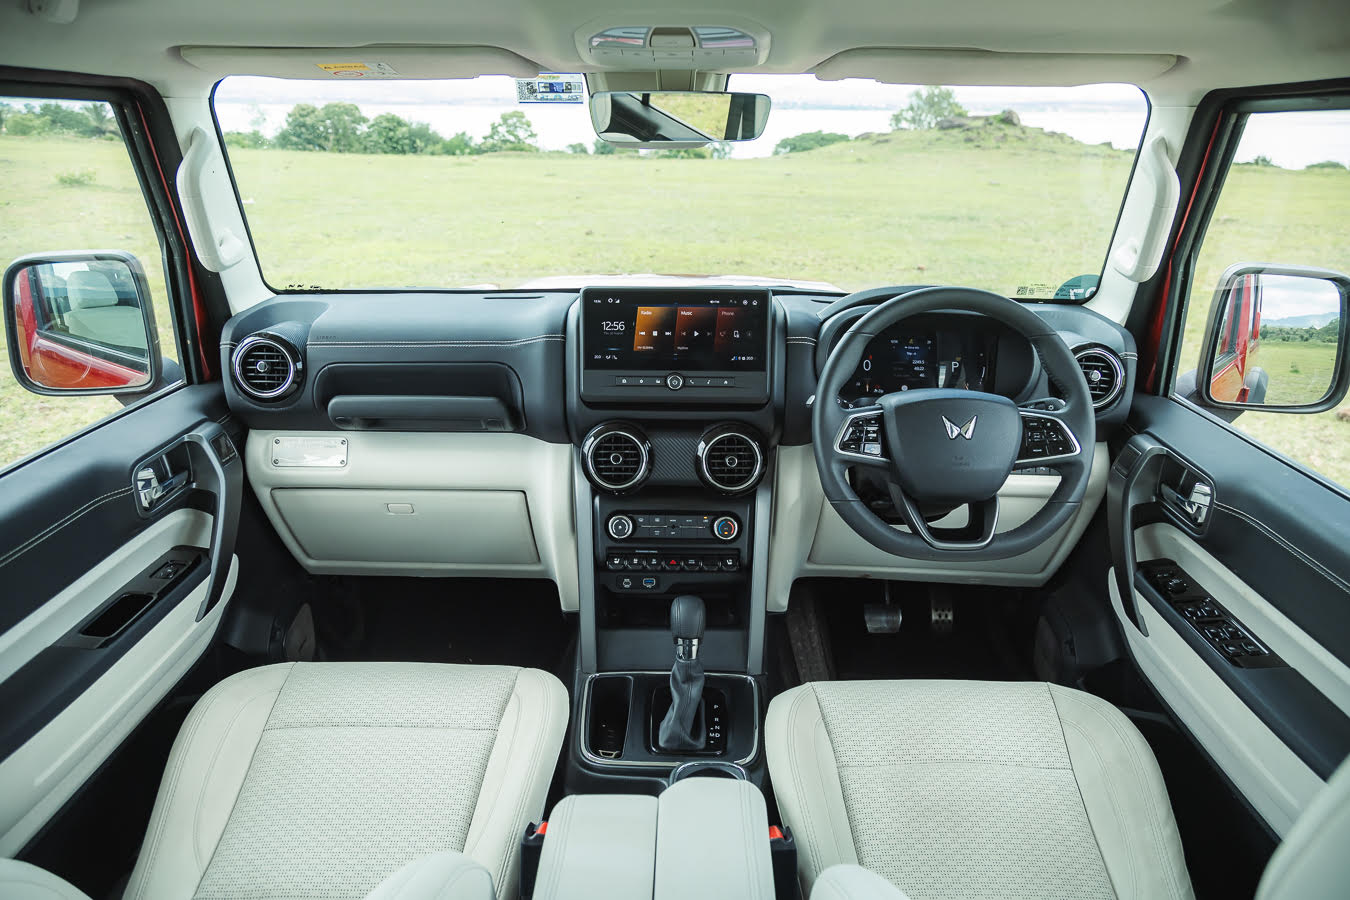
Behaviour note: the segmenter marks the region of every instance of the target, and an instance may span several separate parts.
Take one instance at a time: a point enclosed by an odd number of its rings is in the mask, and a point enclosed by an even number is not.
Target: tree
[[[357,105],[350,103],[328,103],[320,111],[326,123],[330,140],[330,149],[337,152],[359,152],[362,146],[363,129],[368,120],[361,113]]]
[[[288,113],[285,124],[275,138],[276,146],[287,149],[314,151],[322,151],[331,149],[326,126],[318,108],[312,104],[303,103],[295,105]]]
[[[411,147],[411,140],[408,123],[399,116],[389,113],[383,113],[371,120],[364,134],[364,148],[368,153],[387,154],[403,154],[414,152]]]
[[[774,155],[781,155],[797,152],[803,152],[836,143],[850,141],[847,134],[818,131],[814,131],[801,134],[781,140],[774,149]]]
[[[732,157],[733,145],[731,141],[721,141],[712,144],[712,155],[714,159],[728,159]]]
[[[472,154],[476,151],[473,139],[465,132],[460,132],[444,140],[435,151],[445,155],[453,155],[458,156]]]
[[[518,111],[510,111],[502,114],[498,121],[493,123],[480,145],[480,152],[522,151],[535,151],[539,149],[534,142],[538,139],[525,113]]]
[[[615,153],[616,149],[615,145],[602,139],[597,138],[594,143],[594,155],[611,155]]]
[[[102,137],[116,134],[118,130],[117,122],[113,117],[107,104],[100,102],[92,102],[82,107],[83,112],[89,121],[88,132],[91,136]]]
[[[573,143],[568,145],[566,149],[568,153],[579,155],[589,155],[590,151],[584,143]]]
[[[908,105],[893,115],[890,122],[892,130],[907,128],[918,130],[932,129],[943,119],[968,115],[968,111],[956,101],[954,93],[951,89],[943,86],[930,85],[911,93]]]
[[[287,149],[340,152],[357,152],[362,149],[366,119],[354,103],[329,103],[320,109],[311,104],[298,104],[288,113],[285,125],[276,137],[276,146]]]
[[[227,147],[250,149],[259,149],[269,147],[272,142],[260,131],[256,129],[247,132],[237,131],[224,132],[224,141]]]

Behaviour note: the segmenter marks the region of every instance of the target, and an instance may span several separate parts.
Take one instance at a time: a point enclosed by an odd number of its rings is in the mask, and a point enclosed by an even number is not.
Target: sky
[[[590,146],[596,138],[584,105],[517,104],[513,79],[500,75],[461,80],[305,81],[238,76],[224,80],[216,92],[216,111],[225,131],[257,128],[272,135],[284,124],[285,115],[295,103],[355,102],[369,118],[385,111],[430,124],[446,137],[461,131],[479,139],[503,112],[518,109],[527,113],[544,149],[559,150],[577,142]],[[883,84],[859,78],[829,83],[808,75],[737,75],[730,78],[730,89],[767,93],[774,103],[765,132],[759,140],[736,144],[734,157],[768,156],[781,139],[812,130],[838,131],[853,136],[864,132],[889,130],[890,116],[905,105],[916,86]],[[1108,142],[1121,149],[1136,148],[1147,118],[1147,103],[1141,91],[1132,85],[1107,84],[1072,87],[953,87],[957,100],[976,116],[1013,108],[1026,125],[1061,132],[1086,143]],[[1350,166],[1350,113],[1283,114],[1252,118],[1237,157],[1243,163],[1263,154],[1279,166],[1296,169],[1328,158]]]

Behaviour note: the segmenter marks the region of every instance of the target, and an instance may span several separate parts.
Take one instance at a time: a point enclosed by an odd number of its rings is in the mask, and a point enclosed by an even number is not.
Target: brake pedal
[[[891,600],[889,582],[883,582],[883,599],[879,601],[868,601],[864,603],[863,610],[864,620],[868,633],[875,634],[893,634],[898,632],[902,623],[902,612],[900,606]]]

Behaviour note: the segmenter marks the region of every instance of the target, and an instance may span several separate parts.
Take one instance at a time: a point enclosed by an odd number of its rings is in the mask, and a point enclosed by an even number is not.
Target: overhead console
[[[769,399],[770,317],[772,298],[769,291],[725,288],[703,289],[587,288],[581,294],[581,400],[593,404],[642,405],[656,402],[711,406],[761,405]]]

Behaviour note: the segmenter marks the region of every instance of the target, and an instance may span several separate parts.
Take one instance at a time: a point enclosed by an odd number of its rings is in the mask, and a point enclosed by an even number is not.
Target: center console
[[[781,318],[769,291],[734,288],[660,289],[623,287],[585,289],[569,317],[568,417],[577,447],[576,510],[579,552],[580,668],[575,694],[574,791],[617,779],[663,779],[679,765],[697,760],[743,767],[753,781],[762,779],[760,678],[763,666],[767,540],[774,438],[780,426],[783,376],[775,351]],[[698,634],[693,640],[672,617],[672,601],[700,610]]]

